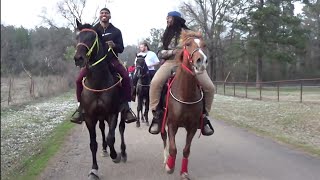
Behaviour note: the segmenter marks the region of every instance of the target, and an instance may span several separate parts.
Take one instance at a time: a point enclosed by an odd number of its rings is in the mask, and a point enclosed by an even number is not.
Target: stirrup
[[[153,113],[153,118],[150,126],[149,127],[149,133],[155,135],[160,133],[161,129],[163,114],[164,113],[160,110],[155,111],[151,112]],[[156,124],[157,124],[159,129],[157,130],[159,131],[153,132],[151,130],[151,128]]]
[[[137,118],[135,114],[130,107],[129,109],[126,113],[126,115],[130,112],[132,114],[133,118],[128,120],[126,117],[125,121],[126,123],[130,123],[138,121],[137,120]]]
[[[151,125],[150,125],[148,130],[150,134],[156,135],[160,133],[161,129],[160,123],[158,122],[154,122],[156,121],[152,120]],[[151,131],[152,126],[154,125],[157,124],[159,129],[158,131],[154,132]]]
[[[70,121],[77,124],[82,124],[82,123],[84,120],[83,114],[81,106],[79,106],[76,110],[71,116],[71,117]],[[74,117],[74,114],[75,116],[77,112],[78,114],[77,113],[78,117]]]
[[[201,129],[201,133],[205,136],[209,136],[213,134],[214,134],[214,130],[213,127],[208,119],[204,119],[203,126]],[[209,128],[213,131],[209,133],[204,133],[204,130],[207,125],[209,126]]]

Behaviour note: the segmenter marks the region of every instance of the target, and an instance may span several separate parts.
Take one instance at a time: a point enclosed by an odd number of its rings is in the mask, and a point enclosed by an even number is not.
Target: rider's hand
[[[115,47],[115,43],[112,41],[107,41],[106,44],[107,42],[108,46],[114,48]]]

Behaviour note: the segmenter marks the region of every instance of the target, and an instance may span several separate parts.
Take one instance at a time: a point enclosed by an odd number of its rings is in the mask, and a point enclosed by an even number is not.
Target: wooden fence
[[[216,88],[216,93],[226,95],[246,98],[262,100],[292,101],[295,102],[309,102],[320,103],[320,78],[315,78],[313,79],[308,79],[286,80],[276,81],[260,82],[260,86],[255,82],[234,82],[214,81]]]

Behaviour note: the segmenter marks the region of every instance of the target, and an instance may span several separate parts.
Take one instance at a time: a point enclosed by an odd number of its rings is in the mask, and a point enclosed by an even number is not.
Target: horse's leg
[[[119,125],[119,130],[121,137],[121,157],[124,163],[125,161],[126,163],[127,159],[126,146],[124,138],[125,125],[125,121],[124,117],[125,119],[124,113],[121,113],[121,119]]]
[[[164,165],[167,161],[168,155],[167,139],[167,132],[168,131],[164,130],[164,133],[161,133],[161,137],[163,141],[164,151],[164,155],[163,153],[164,157],[164,163],[163,161]]]
[[[181,168],[180,175],[181,175],[181,179],[185,179],[186,180],[190,179],[188,173],[188,158],[190,154],[190,149],[192,140],[197,130],[197,128],[189,128],[185,130],[187,130],[186,143],[186,144],[183,150],[183,156]]]
[[[106,147],[107,149],[107,144],[105,134],[105,124],[104,120],[100,120],[99,123],[99,127],[101,131],[102,135],[102,155],[103,157],[107,157],[108,155],[107,151]]]
[[[177,132],[178,128],[178,126],[172,124],[168,124],[168,128],[169,142],[169,156],[166,165],[166,172],[170,174],[174,172],[175,165],[175,161],[177,152],[175,140],[175,136]],[[169,120],[168,121],[169,123]]]
[[[140,112],[142,112],[142,107],[143,99],[142,99],[140,94],[138,94],[138,98],[137,113],[137,118],[136,127],[140,127]]]
[[[92,153],[92,158],[93,162],[92,164],[92,168],[89,174],[89,176],[98,177],[98,168],[96,156],[98,145],[98,144],[96,140],[96,130],[95,125],[96,127],[97,120],[91,121],[91,118],[90,120],[86,120],[86,125],[89,132],[90,138],[90,149]]]
[[[121,158],[121,156],[117,154],[117,153],[114,147],[115,141],[115,131],[117,124],[117,120],[118,114],[112,114],[110,118],[109,130],[107,138],[107,145],[109,146],[110,150],[110,157],[111,157],[113,162],[118,163],[120,162]]]
[[[149,94],[146,94],[145,109],[144,115],[147,127],[148,126],[149,126],[148,116],[149,108],[149,102],[150,102],[149,98]]]

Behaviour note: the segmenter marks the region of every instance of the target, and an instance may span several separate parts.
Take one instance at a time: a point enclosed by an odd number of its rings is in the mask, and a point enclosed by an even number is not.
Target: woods
[[[180,10],[187,21],[190,29],[202,31],[207,42],[208,54],[210,60],[208,71],[213,80],[225,80],[229,73],[227,81],[254,81],[258,82],[285,79],[314,78],[320,76],[320,0],[303,1],[302,12],[296,15],[295,11],[298,1],[286,0],[282,1],[268,0],[255,1],[251,0],[191,0],[180,4]],[[69,27],[59,27],[55,25],[54,21],[42,16],[48,27],[37,27],[33,29],[26,29],[22,27],[7,26],[1,25],[1,74],[5,76],[12,74],[18,74],[24,71],[23,67],[33,75],[52,75],[64,73],[70,71],[77,71],[72,59],[75,43],[72,21],[70,18],[74,12],[81,18],[83,9],[86,1],[79,1],[77,8],[77,1],[65,0],[57,4],[59,8],[60,15],[70,22]],[[146,40],[150,43],[151,50],[157,52],[163,29],[152,28]],[[126,46],[125,52],[120,55],[121,59],[131,64],[138,50],[135,45]],[[69,11],[70,7],[75,11]],[[97,19],[93,18],[93,22]]]

